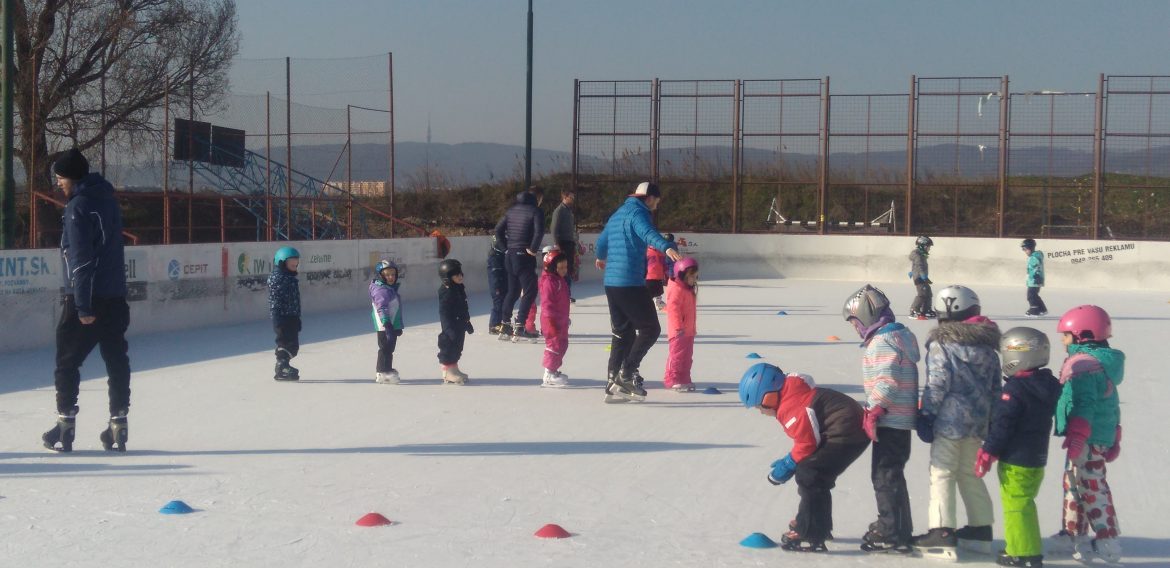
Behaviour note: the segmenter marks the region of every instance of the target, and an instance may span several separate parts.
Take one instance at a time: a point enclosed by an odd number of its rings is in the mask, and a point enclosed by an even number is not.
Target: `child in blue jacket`
[[[402,335],[403,329],[401,301],[398,293],[399,283],[399,268],[393,261],[383,259],[374,266],[374,277],[369,286],[369,291],[372,307],[372,316],[376,331],[379,349],[376,364],[376,372],[375,381],[380,384],[396,384],[400,382],[400,375],[393,367],[393,356],[398,336]]]

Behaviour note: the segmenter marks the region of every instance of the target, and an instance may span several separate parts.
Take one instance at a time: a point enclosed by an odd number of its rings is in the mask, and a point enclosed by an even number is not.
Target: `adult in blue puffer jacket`
[[[544,236],[544,213],[539,207],[543,197],[541,188],[534,186],[529,190],[518,194],[514,205],[508,209],[495,228],[496,241],[505,248],[505,266],[507,271],[508,289],[501,308],[502,323],[510,323],[518,299],[520,305],[510,331],[518,338],[532,339],[539,336],[528,334],[525,330],[525,321],[533,305],[537,291],[536,258]]]
[[[125,333],[129,324],[120,205],[114,196],[114,187],[99,174],[89,172],[89,163],[79,150],[73,149],[63,153],[52,165],[58,187],[69,197],[64,211],[62,239],[60,247],[63,261],[64,291],[63,309],[56,330],[56,362],[55,379],[58,426],[43,435],[43,441],[48,448],[61,451],[72,451],[80,378],[79,368],[95,346],[99,346],[108,374],[110,425],[100,436],[105,448],[124,451],[127,437],[126,417],[130,403],[130,368]]]
[[[612,330],[611,351],[608,367],[607,401],[622,399],[644,400],[646,392],[642,387],[642,378],[638,372],[641,361],[658,338],[661,331],[656,310],[650,292],[645,285],[647,245],[663,252],[672,260],[677,261],[682,258],[675,245],[661,235],[650,218],[662,198],[658,185],[644,181],[610,217],[596,243],[597,267],[604,270],[604,285],[610,313]]]

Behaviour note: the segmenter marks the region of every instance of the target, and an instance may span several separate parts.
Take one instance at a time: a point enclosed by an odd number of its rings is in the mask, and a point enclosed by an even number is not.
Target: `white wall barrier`
[[[266,282],[275,250],[286,243],[233,243],[219,244],[127,247],[126,270],[130,291],[131,335],[268,318]],[[680,250],[699,259],[705,279],[743,277],[843,280],[862,282],[906,282],[913,237],[694,234],[679,233]],[[375,261],[389,257],[403,267],[401,292],[406,299],[434,298],[438,284],[434,238],[382,240],[293,242],[301,253],[300,284],[305,313],[361,308],[368,305],[367,284]],[[1079,287],[1148,290],[1170,290],[1170,242],[1040,240],[1039,249],[1046,253],[1047,285],[1057,288]],[[56,249],[0,251],[0,352],[51,345],[60,311],[61,263]],[[936,238],[930,258],[930,275],[936,286],[950,284],[1023,286],[1025,259],[1017,239]],[[488,237],[453,237],[450,257],[462,261],[469,293],[485,291]],[[592,266],[595,235],[583,235],[582,280],[599,281],[602,275]]]

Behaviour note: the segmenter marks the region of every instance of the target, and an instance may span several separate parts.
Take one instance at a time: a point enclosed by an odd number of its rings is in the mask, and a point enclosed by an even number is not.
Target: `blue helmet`
[[[299,258],[300,256],[299,252],[295,248],[288,246],[283,246],[277,250],[274,256],[274,264],[282,264],[287,260],[293,258]]]
[[[782,370],[774,365],[766,363],[757,363],[748,369],[742,377],[738,387],[740,399],[744,406],[750,408],[759,406],[762,402],[764,395],[769,392],[780,391],[783,387],[786,375]]]
[[[395,270],[396,272],[399,271],[399,267],[392,261],[388,259],[382,259],[375,265],[374,270],[375,274],[380,274],[384,270],[390,268]]]

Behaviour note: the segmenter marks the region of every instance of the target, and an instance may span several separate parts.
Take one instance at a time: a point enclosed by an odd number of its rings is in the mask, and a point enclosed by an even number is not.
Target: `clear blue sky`
[[[758,79],[831,77],[835,93],[906,92],[911,76],[1011,76],[1012,90],[1095,90],[1097,74],[1170,74],[1170,1],[1091,2],[1078,0],[972,1],[562,0],[535,0],[534,146],[567,151],[571,144],[572,79]],[[453,143],[475,141],[523,144],[526,0],[238,0],[241,58],[335,58],[394,53],[398,141],[424,141],[429,113],[435,142]],[[378,77],[354,78],[355,83],[383,85],[385,73]]]

